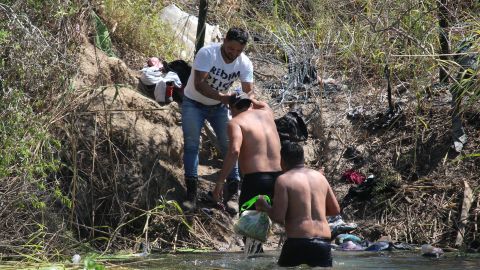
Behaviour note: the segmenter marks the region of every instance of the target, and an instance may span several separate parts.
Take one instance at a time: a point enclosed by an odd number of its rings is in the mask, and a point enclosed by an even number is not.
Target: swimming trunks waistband
[[[275,179],[283,172],[279,171],[270,171],[268,172],[257,172],[245,174],[243,175],[242,179],[247,181],[262,178],[267,175],[269,176],[273,176]]]
[[[312,240],[316,240],[330,243],[331,241],[331,239],[324,237],[315,237],[299,238],[289,238],[291,237],[287,238],[288,239],[291,241],[299,241]]]

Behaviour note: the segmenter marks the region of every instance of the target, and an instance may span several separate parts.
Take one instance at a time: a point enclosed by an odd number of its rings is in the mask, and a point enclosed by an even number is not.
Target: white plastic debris
[[[78,254],[76,254],[72,256],[72,263],[75,264],[80,264],[81,258],[82,257]]]
[[[181,57],[186,60],[193,59],[195,48],[196,35],[198,23],[198,18],[183,11],[175,5],[172,4],[162,9],[160,15],[160,19],[164,22],[170,25],[174,32],[175,33],[176,41],[183,43],[186,50],[181,52]],[[204,44],[207,45],[211,43],[217,43],[221,41],[222,35],[218,25],[211,25],[207,23],[205,25],[205,37]]]

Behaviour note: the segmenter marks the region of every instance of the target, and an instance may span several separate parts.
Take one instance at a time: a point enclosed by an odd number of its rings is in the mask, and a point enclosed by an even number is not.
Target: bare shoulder
[[[230,122],[229,120],[229,125],[237,126],[241,126],[240,127],[245,123],[246,115],[245,113],[241,113],[241,114],[235,116],[231,118]]]
[[[277,177],[276,182],[278,185],[282,185],[284,186],[287,182],[290,177],[291,177],[291,173],[290,172],[286,172]]]
[[[318,181],[323,185],[329,185],[329,184],[324,174],[319,171],[313,169],[309,169],[309,174],[313,177],[310,179],[316,180],[314,181]]]
[[[326,178],[323,172],[316,170],[312,169],[312,171],[317,177],[321,179],[326,180]]]
[[[228,122],[229,123],[237,124],[238,125],[241,121],[243,118],[242,114],[237,114],[239,115],[236,115],[232,117],[231,118]]]
[[[228,123],[228,127],[230,128],[234,128],[238,126],[241,127],[241,122],[242,122],[240,118],[238,117],[233,117]]]

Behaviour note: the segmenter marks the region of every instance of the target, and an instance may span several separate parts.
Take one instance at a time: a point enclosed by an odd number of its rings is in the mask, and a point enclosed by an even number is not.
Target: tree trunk
[[[204,46],[205,34],[206,27],[205,26],[208,8],[208,0],[200,0],[199,11],[198,22],[196,36],[196,45],[195,54]]]
[[[449,18],[447,6],[447,0],[437,0],[438,9],[439,31],[439,39],[441,50],[441,54],[440,58],[441,62],[439,66],[439,77],[440,83],[448,83],[448,71],[445,65],[444,66],[444,61],[446,61],[450,58],[447,56],[450,52],[449,43],[449,34],[448,30],[449,22]]]

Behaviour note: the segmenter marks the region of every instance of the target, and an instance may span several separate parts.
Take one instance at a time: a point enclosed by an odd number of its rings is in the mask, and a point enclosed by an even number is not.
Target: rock
[[[443,255],[444,251],[440,248],[434,247],[432,245],[428,244],[424,244],[421,248],[422,256],[431,257],[435,257],[437,258]]]

